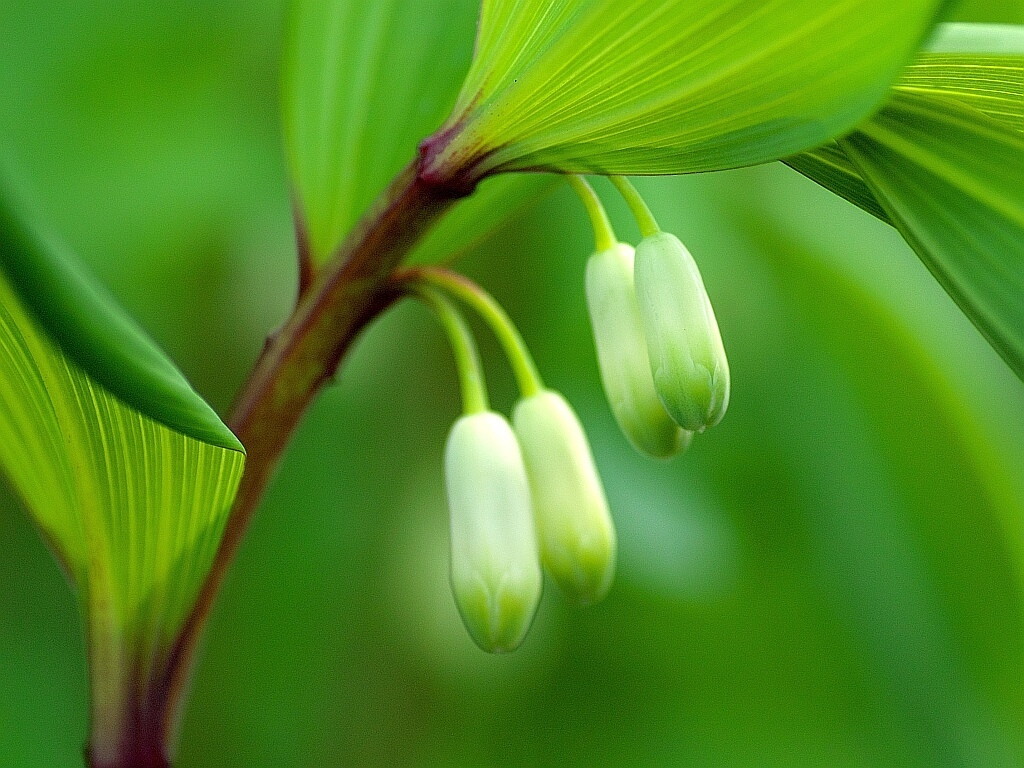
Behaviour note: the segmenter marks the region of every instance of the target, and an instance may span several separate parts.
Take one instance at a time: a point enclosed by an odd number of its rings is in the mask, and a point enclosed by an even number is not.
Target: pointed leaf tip
[[[56,255],[20,217],[0,183],[0,467],[65,565],[79,593],[89,639],[93,755],[114,754],[127,727],[131,702],[159,680],[161,666],[189,614],[217,550],[245,462],[241,445],[152,343],[67,257]]]
[[[59,239],[45,232],[23,199],[11,189],[10,184],[0,173],[0,271],[49,339],[91,378],[127,404],[173,430],[227,449],[244,452],[243,446],[173,364],[136,323],[118,305],[103,286],[87,273]]]

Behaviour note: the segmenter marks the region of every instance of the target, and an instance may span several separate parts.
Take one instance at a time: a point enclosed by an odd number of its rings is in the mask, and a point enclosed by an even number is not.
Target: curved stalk
[[[415,285],[419,283],[435,286],[459,299],[475,310],[492,330],[508,359],[523,397],[530,397],[544,390],[543,380],[525,342],[514,323],[499,303],[487,292],[473,281],[458,273],[440,267],[422,266],[407,270],[398,276],[403,281]]]
[[[590,219],[594,233],[595,241],[595,250],[599,252],[608,250],[614,247],[618,241],[607,213],[596,192],[582,175],[567,175],[567,180],[582,202]]]
[[[425,286],[416,286],[411,289],[411,295],[415,296],[425,303],[438,318],[448,337],[456,363],[463,403],[464,415],[486,412],[490,407],[480,356],[471,331],[465,319],[451,301],[438,291]]]
[[[639,193],[629,180],[622,176],[613,176],[609,178],[625,200],[638,224],[642,237],[648,237],[658,234],[661,230],[648,206]]]

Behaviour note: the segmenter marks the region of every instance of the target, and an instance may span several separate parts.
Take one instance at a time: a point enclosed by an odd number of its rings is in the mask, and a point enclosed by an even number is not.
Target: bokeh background
[[[417,306],[400,305],[371,329],[304,423],[241,552],[212,619],[183,728],[180,766],[1024,766],[1024,390],[893,231],[780,165],[712,175],[638,182],[664,227],[677,233],[696,255],[717,310],[735,381],[728,418],[669,464],[640,458],[617,432],[600,390],[582,288],[590,231],[578,201],[562,186],[466,256],[460,266],[498,295],[520,325],[550,385],[567,393],[588,428],[619,527],[622,553],[616,587],[603,605],[574,608],[549,584],[533,631],[521,651],[498,659],[477,651],[462,628],[448,588],[442,448],[459,403],[451,357],[433,319]],[[296,269],[278,114],[277,75],[284,4],[279,0],[0,0],[0,143],[56,227],[223,414],[268,332],[283,319],[293,297]],[[25,514],[0,485],[0,767],[79,767],[87,726],[85,656],[74,598]],[[492,341],[481,332],[495,404],[507,410],[515,398],[513,383]],[[959,7],[960,19],[1024,22],[1022,3],[975,0]],[[638,234],[608,186],[599,184],[623,236]]]

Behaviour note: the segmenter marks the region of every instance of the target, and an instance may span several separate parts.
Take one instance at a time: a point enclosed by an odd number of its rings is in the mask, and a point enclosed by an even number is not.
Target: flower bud
[[[722,420],[728,404],[730,383],[728,364],[714,313],[697,266],[689,252],[675,235],[662,232],[643,239],[637,248],[635,259],[635,284],[655,387],[663,405],[674,420],[685,429],[700,432]]]
[[[520,449],[509,423],[493,411],[465,415],[455,423],[448,437],[445,460],[451,536],[451,582],[456,602],[465,625],[476,643],[488,652],[506,652],[518,647],[529,629],[541,596],[542,578],[533,519],[530,489]]]
[[[552,391],[544,391],[518,402],[513,415],[514,429],[523,453],[532,493],[535,519],[543,564],[560,587],[582,603],[593,603],[603,598],[610,588],[615,568],[616,536],[605,495],[585,433],[574,411],[561,395]]]
[[[613,248],[595,253],[589,259],[586,271],[586,292],[602,381],[612,411],[623,433],[640,452],[659,458],[667,458],[685,449],[693,436],[679,427],[667,413],[659,398],[655,388],[634,285],[634,251],[630,246],[620,243]]]

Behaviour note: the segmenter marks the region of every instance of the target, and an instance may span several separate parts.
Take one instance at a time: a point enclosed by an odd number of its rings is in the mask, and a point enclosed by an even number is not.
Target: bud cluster
[[[460,370],[466,412],[449,432],[445,456],[445,473],[450,515],[451,583],[455,600],[468,632],[479,646],[488,652],[510,652],[522,642],[532,622],[542,591],[541,565],[571,598],[586,605],[602,599],[610,589],[616,560],[616,536],[606,498],[586,435],[575,412],[561,394],[544,387],[520,335],[495,300],[467,279],[441,269],[425,267],[410,271],[403,281],[407,290],[432,305],[450,333]],[[494,329],[516,373],[523,394],[513,411],[512,422],[490,409],[469,328],[451,313],[458,313],[443,294],[455,296],[476,309]]]
[[[596,194],[581,178],[573,177],[573,184],[590,211],[599,246],[586,265],[586,293],[602,380],[612,411],[624,434],[641,453],[664,459],[685,450],[695,435],[720,422],[728,405],[730,385],[729,368],[714,312],[697,266],[689,251],[676,236],[661,231],[635,189],[622,178],[613,179],[635,213],[644,236],[636,249],[615,239]]]
[[[483,289],[459,275],[437,267],[420,267],[401,274],[402,289],[431,305],[448,332],[459,369],[465,413],[450,430],[445,456],[445,472],[450,515],[451,583],[455,600],[469,635],[487,652],[508,652],[520,646],[533,620],[542,592],[542,566],[567,595],[584,604],[600,601],[610,589],[616,561],[616,534],[591,449],[577,415],[562,396],[544,386],[522,338],[502,308]],[[643,453],[664,459],[685,450],[696,434],[721,421],[729,400],[729,369],[713,310],[694,259],[676,236],[661,231],[637,192],[624,178],[612,179],[632,207],[644,236],[636,249],[618,241],[593,189],[579,177],[570,177],[594,222],[597,247],[586,267],[586,292],[603,384],[615,417],[628,439]],[[491,326],[514,370],[522,396],[513,411],[512,422],[490,408],[474,338],[452,298],[471,306]]]

